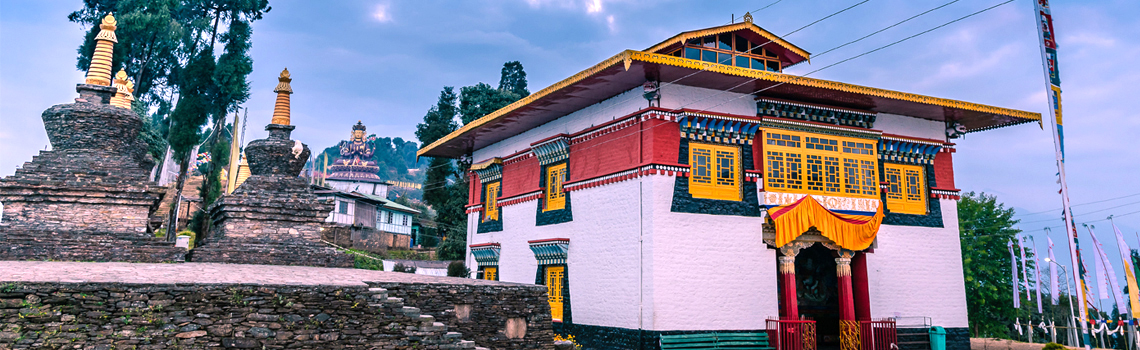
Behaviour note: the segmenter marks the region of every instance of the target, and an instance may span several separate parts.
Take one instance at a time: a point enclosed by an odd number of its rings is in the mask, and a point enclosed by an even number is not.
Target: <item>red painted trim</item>
[[[947,141],[942,140],[922,138],[909,136],[898,135],[896,134],[882,133],[882,136],[887,137],[903,139],[933,143],[936,143],[945,146]]]
[[[658,162],[648,162],[635,166],[615,171],[581,180],[576,180],[562,184],[564,187],[568,187],[576,185],[583,182],[587,182],[604,177],[613,175],[624,172],[636,170],[646,166],[655,165],[672,166],[684,168],[688,169],[691,166],[683,164],[679,164]],[[653,171],[649,171],[650,174],[653,174]]]
[[[560,133],[540,140],[532,143],[529,145],[533,147],[552,140],[559,138],[567,138],[571,137],[568,134],[564,133]]]
[[[951,191],[955,192],[959,192],[962,190],[955,188],[946,188],[932,187],[931,190]]]
[[[497,247],[501,247],[500,243],[494,242],[490,242],[492,243],[485,243],[469,245],[469,247],[473,249],[483,247],[491,247],[489,246]]]
[[[547,242],[562,241],[569,242],[569,238],[552,238],[548,239],[544,239],[534,240],[528,241],[528,244],[546,243]]]
[[[708,111],[697,110],[687,109],[681,109],[675,113],[686,113],[700,114],[723,117],[727,117],[745,119],[755,121],[757,122],[762,121],[763,117],[761,117],[754,115],[742,115],[725,113]]]

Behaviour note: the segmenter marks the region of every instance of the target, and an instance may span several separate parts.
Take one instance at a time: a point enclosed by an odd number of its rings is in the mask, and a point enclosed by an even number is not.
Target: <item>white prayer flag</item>
[[[1060,296],[1058,274],[1055,266],[1050,266],[1049,270],[1050,272],[1050,287],[1052,302],[1053,305],[1059,305]],[[1051,239],[1047,237],[1049,249],[1048,248],[1048,253],[1050,261],[1057,262],[1056,266],[1060,264],[1056,259],[1053,250],[1054,244]]]
[[[1014,308],[1020,308],[1020,299],[1018,275],[1017,261],[1015,253],[1013,247],[1013,243],[1010,239],[1007,244],[1011,259],[1011,274],[1013,297],[1013,302]],[[1020,335],[1020,328],[1018,325],[1019,333]]]

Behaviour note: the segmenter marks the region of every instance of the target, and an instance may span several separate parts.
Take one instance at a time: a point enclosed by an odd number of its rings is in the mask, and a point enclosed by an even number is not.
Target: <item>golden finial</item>
[[[289,71],[285,68],[281,73],[279,77],[279,83],[273,91],[278,93],[273,114],[270,124],[289,125],[290,123],[290,96],[293,92],[290,85],[291,80]]]
[[[291,94],[292,92],[290,84],[291,80],[289,72],[286,67],[281,73],[279,77],[279,83],[274,90],[274,92]]]
[[[85,79],[86,84],[109,86],[111,85],[111,66],[113,54],[113,45],[118,42],[115,33],[117,22],[111,13],[104,17],[100,25],[100,31],[95,38],[96,42],[96,47],[92,57],[91,63]]]
[[[110,104],[117,107],[130,109],[132,101],[134,100],[133,93],[134,84],[129,80],[125,69],[121,69],[116,75],[114,81],[114,87],[116,87],[117,91],[115,95],[111,97]]]
[[[749,13],[751,12],[746,12],[746,13],[743,17],[743,21],[746,23],[752,23],[753,21],[753,16]]]

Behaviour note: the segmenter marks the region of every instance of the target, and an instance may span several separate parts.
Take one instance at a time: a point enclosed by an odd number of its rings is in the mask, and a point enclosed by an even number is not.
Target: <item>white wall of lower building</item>
[[[945,129],[946,127],[944,122],[899,115],[883,113],[879,113],[874,124],[875,129],[880,130],[885,133],[899,135],[922,138],[942,140],[946,140]]]
[[[478,213],[469,214],[469,244],[496,242],[500,244],[499,279],[506,282],[535,283],[538,265],[527,241],[551,238],[568,238],[570,242],[567,262],[573,323],[638,329],[640,298],[640,260],[639,181],[635,179],[610,185],[571,192],[570,198],[574,221],[552,225],[536,226],[537,199],[501,208],[503,223],[503,232],[474,233]],[[477,265],[468,253],[470,267]]]
[[[764,329],[766,318],[778,316],[777,267],[775,250],[767,248],[762,239],[762,218],[670,212],[675,182],[674,178],[665,176],[652,176],[653,212],[652,216],[653,256],[652,269],[653,297],[653,322],[646,329],[659,330],[723,330],[740,329],[747,330]]]
[[[956,204],[955,200],[940,200],[945,228],[882,225],[877,237],[877,246],[874,253],[867,255],[868,285],[872,317],[877,318],[901,316],[931,316],[933,324],[945,327],[968,327],[968,321]]]

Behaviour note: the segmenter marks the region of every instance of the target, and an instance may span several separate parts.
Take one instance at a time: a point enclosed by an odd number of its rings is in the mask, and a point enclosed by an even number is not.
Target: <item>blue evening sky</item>
[[[519,60],[527,70],[531,92],[548,86],[625,49],[644,49],[679,32],[725,24],[733,17],[772,4],[773,0],[749,1],[488,0],[484,1],[272,1],[272,11],[254,25],[252,92],[246,141],[263,137],[271,113],[277,74],[286,66],[292,72],[294,137],[319,150],[347,137],[356,120],[363,120],[371,133],[414,140],[415,126],[436,100],[441,87],[497,82],[503,61]],[[1116,220],[1130,245],[1136,248],[1140,224],[1140,149],[1131,144],[1140,133],[1140,122],[1134,104],[1140,94],[1140,19],[1140,3],[1133,0],[1053,1],[1063,83],[1069,182],[1073,204],[1128,197],[1074,207],[1078,223],[1101,220],[1110,214],[1125,215]],[[812,75],[824,79],[1046,113],[1045,90],[1031,0],[1019,0],[911,40]],[[0,176],[6,176],[49,144],[39,116],[48,106],[71,101],[84,73],[75,69],[76,51],[87,29],[66,20],[66,14],[82,6],[80,1],[4,0],[0,2]],[[1044,226],[1061,226],[1051,133],[1032,124],[970,134],[958,142],[955,158],[957,188],[989,193],[1023,213],[1021,228],[1036,237],[1038,247],[1045,249]],[[873,0],[784,38],[811,52],[819,53],[949,1]],[[1001,2],[997,0],[961,0],[940,10],[790,69],[787,74],[803,74]],[[785,0],[755,14],[755,23],[781,36],[859,1]],[[1095,226],[1111,260],[1118,256],[1109,221],[1097,221]],[[1061,262],[1069,263],[1060,229],[1052,231]],[[1091,248],[1087,232],[1080,230],[1084,248]]]

